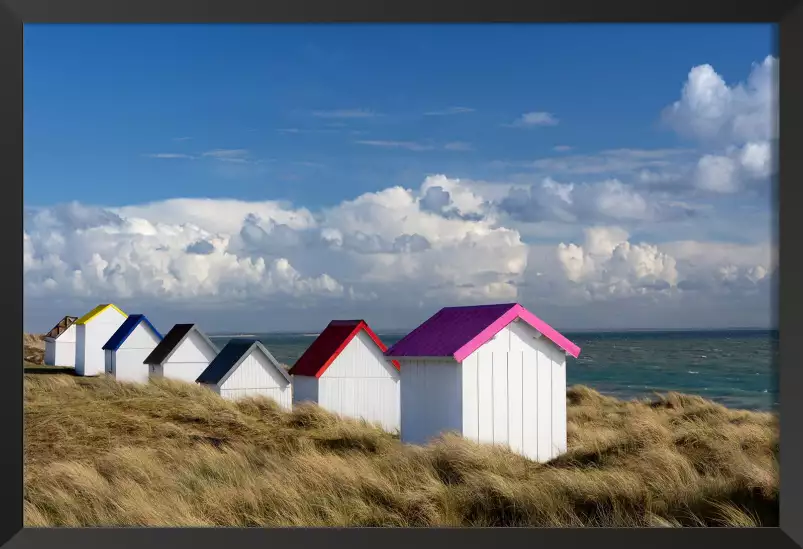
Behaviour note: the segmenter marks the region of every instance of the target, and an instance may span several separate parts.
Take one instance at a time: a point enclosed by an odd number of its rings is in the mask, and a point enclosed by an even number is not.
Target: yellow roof
[[[120,309],[120,308],[113,304],[101,304],[96,307],[86,314],[78,319],[74,324],[86,324],[102,312],[111,307],[117,311],[122,315],[127,318],[129,316]]]

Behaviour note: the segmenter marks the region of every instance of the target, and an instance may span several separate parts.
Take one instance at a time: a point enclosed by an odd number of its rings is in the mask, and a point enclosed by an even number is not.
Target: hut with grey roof
[[[279,363],[262,343],[253,339],[236,338],[229,341],[226,345],[197,379],[198,383],[209,388],[224,398],[234,400],[245,397],[262,396],[270,398],[277,402],[281,407],[289,410],[292,406],[292,387],[291,378],[284,367]]]

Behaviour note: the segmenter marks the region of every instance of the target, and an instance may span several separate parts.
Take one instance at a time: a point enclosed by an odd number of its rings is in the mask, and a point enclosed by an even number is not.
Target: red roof
[[[311,376],[319,378],[352,340],[361,330],[365,331],[383,353],[387,350],[386,346],[370,328],[364,320],[333,320],[308,348],[289,371],[290,375]],[[394,366],[398,371],[401,365],[395,360],[391,360]]]

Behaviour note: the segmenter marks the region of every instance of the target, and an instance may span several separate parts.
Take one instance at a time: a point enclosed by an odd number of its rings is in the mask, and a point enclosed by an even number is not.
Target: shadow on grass
[[[67,367],[49,366],[25,364],[24,367],[24,374],[43,374],[50,375],[54,374],[76,376],[74,368]]]

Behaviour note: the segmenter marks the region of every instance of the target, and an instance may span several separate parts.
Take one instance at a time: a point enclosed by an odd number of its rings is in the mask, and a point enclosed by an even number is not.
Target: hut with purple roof
[[[455,432],[472,441],[504,445],[530,459],[544,463],[567,450],[566,410],[566,356],[579,356],[580,348],[521,305],[512,303],[490,305],[443,308],[385,352],[385,357],[400,362],[400,434],[402,442],[421,444],[447,432]]]

